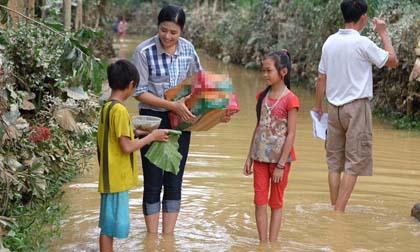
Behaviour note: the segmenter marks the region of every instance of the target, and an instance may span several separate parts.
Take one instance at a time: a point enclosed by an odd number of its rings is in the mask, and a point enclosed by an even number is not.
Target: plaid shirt
[[[140,76],[139,84],[133,96],[138,96],[145,92],[149,92],[160,98],[164,98],[165,91],[175,86],[194,73],[202,70],[198,56],[192,44],[184,38],[179,38],[176,52],[172,55],[167,54],[161,44],[158,35],[156,35],[137,46],[133,56],[133,62],[137,68]],[[152,109],[158,111],[165,111],[165,109],[152,106],[141,102],[138,107],[146,109]]]

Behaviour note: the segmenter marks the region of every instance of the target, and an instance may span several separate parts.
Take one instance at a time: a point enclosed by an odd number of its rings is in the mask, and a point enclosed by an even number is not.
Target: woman
[[[133,56],[133,61],[140,73],[140,81],[134,96],[140,103],[139,107],[141,115],[150,115],[162,118],[160,128],[170,128],[168,112],[173,111],[185,121],[192,121],[195,117],[188,109],[183,100],[175,102],[164,100],[164,92],[180,83],[190,75],[201,70],[199,59],[193,45],[181,36],[185,22],[185,14],[181,7],[169,5],[161,10],[158,17],[158,34],[140,44],[136,49]],[[164,190],[162,203],[163,219],[162,230],[163,234],[173,234],[180,207],[182,179],[190,142],[190,132],[182,132],[179,141],[179,152],[183,155],[178,175],[163,171],[149,162],[145,157],[148,147],[144,147],[141,151],[144,181],[143,210],[148,233],[157,233],[161,201],[160,194],[163,185]]]

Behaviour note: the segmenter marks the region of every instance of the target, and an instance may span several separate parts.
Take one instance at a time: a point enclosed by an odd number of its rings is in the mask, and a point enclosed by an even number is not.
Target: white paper
[[[318,113],[317,113],[313,111],[310,111],[310,113],[313,125],[313,133],[314,137],[317,137],[321,139],[326,140],[326,133],[328,126],[328,115],[327,113],[323,113],[323,114],[319,120]]]

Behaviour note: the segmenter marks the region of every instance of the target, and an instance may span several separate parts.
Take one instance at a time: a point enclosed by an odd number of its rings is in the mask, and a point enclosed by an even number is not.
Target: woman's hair
[[[265,59],[271,59],[274,63],[274,65],[277,71],[280,72],[280,70],[286,67],[288,71],[284,78],[284,82],[287,88],[290,89],[290,84],[291,62],[291,58],[289,52],[284,49],[282,50],[270,53],[265,56]],[[262,102],[271,88],[271,86],[267,86],[260,94],[258,98],[256,108],[257,118],[258,122],[259,122],[261,114],[261,110]]]
[[[174,5],[168,5],[164,7],[163,7],[159,13],[158,18],[158,26],[163,22],[173,22],[180,26],[181,30],[183,30],[185,22],[185,14],[182,8],[178,6]]]

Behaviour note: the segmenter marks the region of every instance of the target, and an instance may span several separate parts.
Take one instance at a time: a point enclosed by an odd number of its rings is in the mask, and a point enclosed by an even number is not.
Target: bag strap
[[[119,101],[111,100],[111,104],[108,106],[108,110],[106,112],[104,128],[103,149],[103,175],[104,189],[105,193],[110,191],[109,170],[109,163],[108,159],[109,151],[108,147],[109,141],[108,141],[110,125],[110,113],[112,109],[112,108],[115,104],[120,103]],[[134,154],[130,152],[130,160],[132,171],[133,173],[134,171]],[[101,113],[101,123],[104,123],[104,109],[106,105],[106,103],[102,106]],[[100,160],[99,142],[97,142],[97,145],[98,159],[100,165]]]

